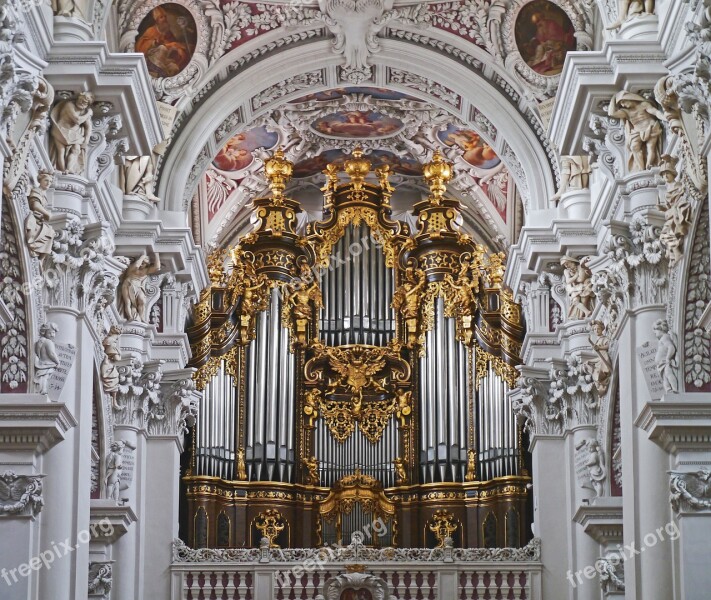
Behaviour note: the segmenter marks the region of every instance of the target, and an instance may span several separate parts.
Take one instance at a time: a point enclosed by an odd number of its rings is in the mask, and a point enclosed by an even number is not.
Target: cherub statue
[[[655,322],[653,329],[658,340],[658,344],[655,362],[658,371],[663,381],[665,391],[674,393],[678,392],[678,380],[677,373],[678,365],[676,356],[678,346],[675,334],[671,333],[667,320],[660,319]]]
[[[106,465],[105,488],[107,498],[118,502],[120,498],[119,496],[121,488],[121,476],[123,468],[123,452],[126,447],[134,451],[136,446],[126,441],[119,440],[114,442],[110,445],[111,450],[107,458]]]
[[[412,266],[408,266],[405,271],[404,281],[398,288],[393,295],[392,306],[396,310],[400,311],[404,318],[408,319],[417,317],[419,313],[420,302],[422,293],[426,282],[423,270],[417,270]]]
[[[604,495],[604,481],[606,477],[605,465],[601,449],[597,440],[593,438],[587,441],[587,457],[586,464],[596,496],[600,497]]]
[[[630,155],[628,167],[631,172],[636,172],[648,170],[659,165],[663,130],[661,123],[664,119],[664,113],[653,105],[650,101],[638,94],[625,91],[621,91],[613,97],[608,110],[609,116],[620,119],[624,122],[625,128],[626,145]]]
[[[406,419],[412,412],[412,393],[410,390],[404,391],[399,389],[396,393],[397,403],[396,416],[400,421],[402,426],[406,426]]]
[[[405,463],[403,459],[398,457],[393,460],[393,464],[395,469],[396,481],[396,485],[406,485],[409,479],[405,467]]]
[[[308,263],[304,262],[300,266],[301,271],[299,280],[288,300],[292,308],[292,313],[295,319],[304,319],[310,322],[313,318],[312,301],[317,310],[323,306],[322,294],[319,286],[314,277]]]
[[[445,276],[445,280],[455,291],[454,297],[452,303],[453,314],[460,315],[471,314],[475,300],[475,295],[479,290],[479,278],[475,275],[472,279],[469,274],[471,266],[471,261],[462,258],[461,266],[455,282],[455,280],[450,273]]]
[[[306,483],[309,485],[318,485],[320,480],[318,471],[319,467],[319,463],[315,456],[311,456],[310,458],[303,458],[302,461],[306,469]]]
[[[48,394],[48,389],[49,379],[59,365],[59,359],[57,355],[54,341],[58,328],[56,324],[52,322],[44,323],[40,328],[40,336],[35,345],[34,382],[38,386],[40,394]]]

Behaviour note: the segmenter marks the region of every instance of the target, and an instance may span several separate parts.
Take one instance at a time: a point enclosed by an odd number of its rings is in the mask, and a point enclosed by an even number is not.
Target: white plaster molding
[[[64,403],[49,403],[46,396],[35,394],[2,394],[0,398],[0,442],[5,450],[24,451],[35,453],[44,453],[63,440],[68,430],[76,426],[77,422]]]
[[[21,517],[36,517],[42,509],[44,502],[42,498],[42,479],[45,475],[19,475],[10,470],[5,470],[0,476],[0,518]]]

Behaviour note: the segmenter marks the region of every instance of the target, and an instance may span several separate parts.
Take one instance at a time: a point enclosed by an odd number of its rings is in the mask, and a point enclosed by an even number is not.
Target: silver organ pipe
[[[293,422],[295,410],[294,374],[295,364],[294,356],[289,350],[289,334],[281,325],[281,295],[278,288],[272,289],[268,308],[257,315],[257,335],[247,349],[248,379],[246,405],[246,459],[248,475],[251,480],[290,482],[293,476],[294,460],[294,443]]]
[[[511,401],[508,396],[509,387],[489,363],[486,376],[479,384],[475,397],[476,428],[478,452],[478,461],[481,479],[486,480],[504,476],[521,474],[518,458],[519,448],[518,431]]]
[[[239,408],[238,390],[232,376],[226,374],[223,360],[217,373],[206,385],[203,402],[199,403],[196,433],[196,474],[213,476],[228,479],[234,479],[235,473],[236,445],[236,418]]]
[[[353,344],[385,345],[394,337],[394,312],[390,305],[394,288],[392,269],[386,267],[384,254],[371,237],[370,229],[364,223],[357,227],[351,225],[347,227],[343,236],[333,247],[331,265],[321,273],[320,286],[324,293],[324,308],[321,314],[321,336],[327,345],[335,346]]]

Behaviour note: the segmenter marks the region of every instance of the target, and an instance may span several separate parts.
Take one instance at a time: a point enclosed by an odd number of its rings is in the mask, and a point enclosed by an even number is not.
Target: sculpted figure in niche
[[[38,187],[33,187],[28,197],[30,213],[25,221],[25,228],[26,242],[32,256],[43,258],[51,253],[56,232],[48,222],[51,217],[46,193],[53,180],[53,173],[42,171],[38,176]]]
[[[92,120],[93,112],[90,108],[94,101],[94,96],[88,92],[83,92],[75,99],[61,101],[53,108],[50,114],[52,125],[50,139],[50,157],[56,169],[63,173],[83,175],[86,164],[86,150],[92,131]]]
[[[618,19],[606,29],[611,30],[619,29],[624,23],[637,16],[648,15],[653,15],[655,11],[655,0],[619,0],[618,7]]]
[[[155,162],[153,156],[133,156],[131,157],[125,157],[119,173],[120,181],[120,186],[124,194],[138,196],[148,201],[157,203],[161,201],[154,193],[157,178],[155,174]]]
[[[84,17],[85,7],[83,6],[84,0],[52,0],[52,8],[55,15],[65,17],[73,17],[83,19]]]
[[[609,352],[611,341],[603,322],[596,320],[590,323],[591,333],[589,340],[594,351],[598,357],[587,363],[588,367],[588,371],[599,394],[604,395],[607,391],[609,387],[612,370],[612,365]]]
[[[119,389],[119,373],[116,364],[121,358],[119,343],[119,338],[121,331],[118,327],[112,326],[102,343],[104,349],[105,355],[100,366],[100,375],[105,392],[109,394],[112,398],[112,405],[114,409],[121,410],[121,408],[117,403],[117,396]]]
[[[585,156],[563,156],[561,159],[561,184],[557,194],[551,199],[556,203],[567,191],[588,189],[591,169],[589,157]]]
[[[48,389],[49,379],[59,365],[59,359],[57,355],[54,341],[58,328],[56,324],[52,322],[48,322],[40,327],[40,336],[35,345],[34,382],[38,386],[40,394],[48,394]]]
[[[623,120],[625,127],[626,146],[630,154],[628,167],[631,172],[637,172],[647,170],[659,165],[662,140],[663,129],[660,121],[664,120],[664,114],[645,98],[635,93],[623,91],[614,96],[609,106],[609,116]]]
[[[658,340],[658,344],[655,362],[658,371],[663,381],[665,391],[675,393],[678,391],[678,381],[677,372],[678,366],[676,358],[677,352],[677,343],[676,336],[670,332],[668,323],[663,319],[659,319],[654,326],[654,333]]]
[[[595,297],[592,284],[592,273],[587,266],[588,259],[579,260],[567,255],[562,258],[560,262],[564,268],[565,286],[570,302],[568,313],[569,320],[578,320],[587,318],[592,312]]]
[[[128,321],[137,321],[147,323],[146,309],[147,293],[145,287],[148,276],[158,272],[161,266],[158,253],[155,253],[152,265],[148,256],[144,253],[128,266],[123,274],[120,285],[119,310]]]

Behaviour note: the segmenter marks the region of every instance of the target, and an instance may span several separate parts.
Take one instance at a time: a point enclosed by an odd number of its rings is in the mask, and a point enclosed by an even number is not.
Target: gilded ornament
[[[267,539],[269,548],[280,548],[275,542],[279,535],[285,528],[284,519],[280,512],[274,509],[269,509],[259,514],[255,523],[256,528],[260,531],[263,537]]]
[[[406,485],[409,480],[406,470],[405,466],[405,462],[402,458],[398,458],[394,459],[393,464],[395,469],[396,479],[396,485]]]
[[[433,205],[437,206],[441,204],[443,197],[446,192],[446,185],[452,179],[453,173],[453,167],[451,163],[447,162],[438,149],[434,154],[431,162],[423,166],[423,171],[424,177],[430,187],[431,195],[430,201]]]
[[[273,202],[275,206],[280,206],[283,204],[285,188],[293,173],[293,164],[285,158],[283,151],[280,147],[265,163],[265,172],[273,198]]]
[[[458,528],[454,515],[445,510],[439,510],[434,513],[432,520],[428,526],[429,530],[433,532],[438,542],[436,548],[443,548],[447,539],[452,537]]]

